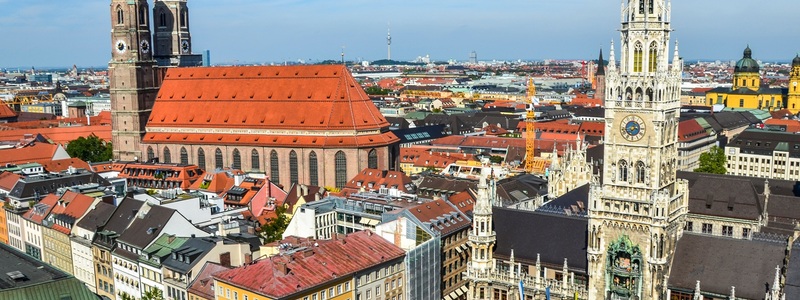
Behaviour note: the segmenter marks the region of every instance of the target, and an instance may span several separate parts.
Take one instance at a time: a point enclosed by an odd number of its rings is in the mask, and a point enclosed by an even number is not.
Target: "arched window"
[[[159,26],[162,27],[166,27],[167,25],[167,21],[166,14],[162,9],[159,13]]]
[[[117,9],[117,25],[123,25],[124,21],[124,13],[121,7],[118,6]]]
[[[337,188],[342,188],[345,186],[347,178],[347,161],[345,153],[342,151],[338,151],[335,155],[335,184]]]
[[[163,151],[163,162],[166,163],[171,163],[171,153],[169,149],[170,148],[165,147]]]
[[[653,14],[654,12],[654,0],[649,0],[649,4],[648,9],[650,14]]]
[[[298,183],[298,161],[296,151],[292,150],[289,155],[290,173],[290,184],[294,184]]]
[[[145,6],[140,6],[139,9],[139,25],[147,25],[148,16],[147,13],[147,7]]]
[[[188,165],[188,155],[187,151],[183,146],[180,151],[180,163],[184,165]]]
[[[188,14],[186,10],[184,9],[180,14],[180,27],[187,27],[188,19]]]
[[[639,0],[639,12],[640,14],[644,14],[645,10],[645,1],[647,0]]]
[[[636,176],[636,183],[645,183],[646,173],[646,168],[644,163],[640,161],[639,160],[636,164],[635,168]]]
[[[272,150],[270,154],[270,177],[272,181],[277,183],[280,181],[279,164],[278,155],[276,151]]]
[[[633,72],[642,72],[643,61],[643,47],[641,43],[637,42],[634,47],[633,66]]]
[[[624,160],[620,160],[618,164],[619,170],[619,180],[625,182],[629,181],[628,180],[628,165],[626,161]]]
[[[316,153],[313,150],[309,155],[309,167],[310,185],[314,186],[318,186],[319,185],[318,176],[318,162]]]
[[[147,151],[147,160],[148,162],[152,161],[155,157],[155,155],[154,151],[152,147],[148,146]]]
[[[649,72],[655,72],[657,67],[658,59],[658,48],[656,42],[654,42],[650,44],[649,50],[648,65]]]
[[[379,168],[378,167],[378,157],[377,152],[375,149],[371,149],[368,154],[368,168],[375,169]]]
[[[238,149],[234,149],[233,154],[233,164],[232,168],[237,170],[241,170],[241,157],[240,153]]]
[[[251,169],[254,170],[259,170],[260,168],[260,159],[259,154],[257,150],[253,149],[251,152]]]
[[[224,166],[223,156],[221,151],[218,147],[215,151],[215,169],[222,169]]]
[[[198,151],[197,158],[197,164],[200,168],[205,170],[206,168],[206,161],[204,151],[201,147]]]

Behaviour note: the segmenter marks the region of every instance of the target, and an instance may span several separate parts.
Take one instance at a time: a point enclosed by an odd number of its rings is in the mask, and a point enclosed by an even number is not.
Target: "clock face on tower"
[[[115,48],[117,52],[121,54],[125,52],[127,48],[127,44],[122,40],[118,40],[120,41],[117,41]]]
[[[182,53],[188,53],[189,51],[189,45],[188,41],[184,40],[181,43],[181,49]]]
[[[642,139],[644,135],[646,130],[644,121],[639,117],[635,115],[630,115],[623,118],[620,124],[620,129],[622,137],[627,140],[633,142],[638,141]]]
[[[146,40],[142,40],[140,44],[140,48],[142,52],[142,53],[147,54],[150,50],[150,45],[148,41]]]

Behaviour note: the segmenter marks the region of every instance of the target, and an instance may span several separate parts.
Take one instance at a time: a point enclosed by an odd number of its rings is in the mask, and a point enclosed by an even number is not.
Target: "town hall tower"
[[[667,290],[666,282],[674,249],[682,231],[688,204],[688,183],[676,179],[677,143],[682,65],[676,41],[671,67],[668,60],[671,28],[670,24],[671,6],[666,0],[624,0],[621,6],[621,46],[619,67],[615,61],[615,49],[612,41],[609,64],[606,74],[605,101],[605,148],[602,184],[592,183],[589,195],[588,249],[589,299],[663,299]]]

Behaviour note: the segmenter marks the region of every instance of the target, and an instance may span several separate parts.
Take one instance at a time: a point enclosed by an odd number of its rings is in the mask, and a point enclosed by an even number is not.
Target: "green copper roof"
[[[735,68],[735,72],[759,72],[760,67],[756,61],[752,57],[752,50],[748,47],[744,51],[742,59],[737,62]]]
[[[146,248],[143,252],[150,255],[150,259],[148,260],[140,259],[140,261],[145,262],[152,265],[160,265],[160,262],[166,257],[174,250],[182,246],[188,239],[187,237],[177,237],[174,235],[166,234],[162,234],[153,244]],[[157,259],[157,261],[153,261],[153,259]]]

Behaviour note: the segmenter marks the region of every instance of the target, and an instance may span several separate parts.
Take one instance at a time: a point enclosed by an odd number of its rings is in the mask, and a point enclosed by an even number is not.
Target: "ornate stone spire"
[[[693,300],[702,300],[702,298],[700,286],[700,281],[698,280],[697,279],[695,289],[694,291]]]
[[[611,42],[609,54],[609,61],[608,66],[609,70],[616,70],[616,66],[615,53],[614,41],[612,40]]]
[[[731,290],[729,299],[732,300],[736,300],[735,291],[735,286],[731,286]]]

